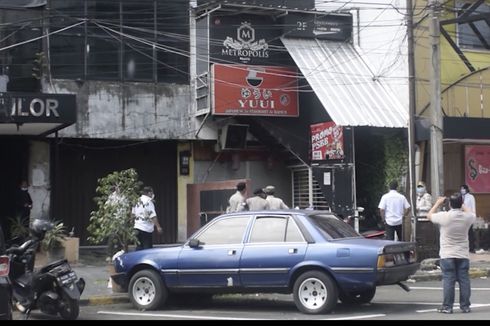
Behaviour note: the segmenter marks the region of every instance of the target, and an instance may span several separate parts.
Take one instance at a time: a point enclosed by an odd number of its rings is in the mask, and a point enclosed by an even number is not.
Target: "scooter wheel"
[[[62,318],[66,320],[76,320],[79,314],[79,302],[80,301],[69,298],[66,294],[63,294],[63,298],[62,299],[63,301],[62,308],[59,313]]]

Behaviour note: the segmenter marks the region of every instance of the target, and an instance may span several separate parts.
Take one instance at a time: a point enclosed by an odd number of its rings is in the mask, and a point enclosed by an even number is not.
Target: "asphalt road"
[[[449,315],[437,313],[435,309],[440,306],[442,295],[441,282],[421,282],[409,284],[412,290],[408,293],[397,286],[391,286],[379,287],[376,295],[372,303],[363,305],[347,305],[339,303],[333,313],[322,315],[306,315],[298,312],[290,296],[284,295],[271,295],[215,296],[212,301],[203,303],[189,303],[169,306],[164,309],[156,311],[139,311],[133,308],[131,304],[102,305],[81,307],[79,320],[137,320],[146,319],[169,320],[269,320],[415,320],[490,320],[490,279],[472,279],[472,311],[469,315],[461,313],[456,302],[453,314]],[[39,320],[60,318],[48,316],[38,312],[33,312],[30,319]],[[13,318],[18,319],[20,315],[16,313]],[[455,292],[457,299],[459,291]]]

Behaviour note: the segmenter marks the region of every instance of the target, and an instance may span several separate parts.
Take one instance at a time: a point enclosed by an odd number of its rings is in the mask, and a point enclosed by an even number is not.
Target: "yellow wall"
[[[489,91],[490,77],[490,70],[485,68],[490,67],[490,51],[470,51],[464,50],[464,54],[476,70],[484,70],[473,75],[445,38],[441,34],[441,74],[442,106],[444,113],[450,116],[460,117],[464,116],[473,117],[490,117],[490,95]],[[416,114],[429,117],[430,96],[431,48],[429,30],[429,17],[422,17],[429,12],[421,9],[427,6],[427,0],[417,0],[415,13],[422,13],[414,18],[414,22],[420,22],[414,30],[415,48],[416,100]],[[444,29],[452,36],[456,35],[456,24],[444,25]],[[455,14],[446,10],[441,16],[441,20],[455,18]],[[451,7],[455,7],[455,2],[450,2],[445,5]]]
[[[178,153],[177,158],[177,176],[177,192],[178,190],[177,196],[178,200],[177,204],[178,224],[178,228],[177,241],[181,242],[182,241],[186,240],[187,236],[187,184],[193,183],[194,175],[194,162],[193,157],[192,146],[190,142],[182,142],[184,143],[179,143],[177,149]],[[189,176],[181,176],[179,169],[179,153],[183,151],[191,151],[191,155],[189,165]]]

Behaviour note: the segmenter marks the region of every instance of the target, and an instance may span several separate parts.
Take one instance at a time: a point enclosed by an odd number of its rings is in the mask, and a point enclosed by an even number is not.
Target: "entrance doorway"
[[[1,155],[0,164],[0,169],[2,172],[2,180],[0,183],[0,219],[7,241],[10,237],[8,218],[14,218],[15,210],[15,195],[21,180],[28,180],[29,141],[24,138],[12,137],[0,137],[0,151]]]

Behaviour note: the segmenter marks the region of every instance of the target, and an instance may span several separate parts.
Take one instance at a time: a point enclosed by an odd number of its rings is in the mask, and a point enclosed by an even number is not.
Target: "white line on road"
[[[384,317],[387,315],[385,314],[374,314],[372,315],[363,315],[359,316],[345,317],[332,318],[320,319],[323,320],[352,320],[363,319],[380,317]]]
[[[470,308],[471,306],[472,310],[473,308],[486,307],[490,306],[490,304],[471,304]],[[437,311],[437,308],[435,309],[420,310],[416,310],[417,313],[420,313],[433,312]],[[458,305],[458,303],[455,303],[455,305]]]
[[[441,287],[414,287],[410,286],[410,289],[417,290],[443,290],[443,288]],[[471,291],[490,291],[490,288],[471,288]],[[457,287],[454,289],[459,290],[459,288]]]
[[[200,316],[192,315],[194,316],[184,315],[165,314],[149,313],[140,313],[122,312],[102,311],[98,311],[97,314],[116,315],[134,316],[145,317],[165,317],[183,319],[199,319],[222,320],[259,320],[261,319],[247,318],[224,317],[206,316]]]

